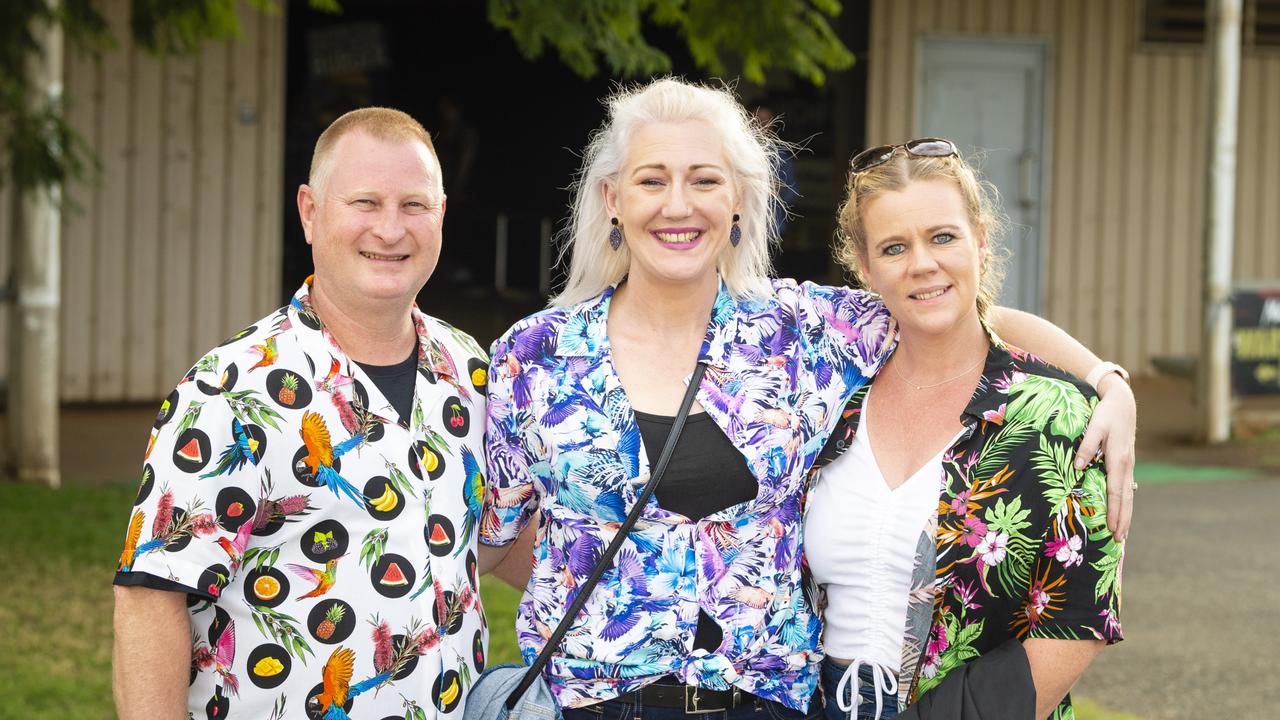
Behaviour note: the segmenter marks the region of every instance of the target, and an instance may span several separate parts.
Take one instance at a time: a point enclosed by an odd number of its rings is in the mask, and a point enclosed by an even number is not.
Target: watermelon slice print
[[[430,539],[431,544],[436,545],[444,545],[449,543],[451,540],[441,524],[435,524],[433,527]]]
[[[201,451],[200,445],[196,437],[192,437],[187,444],[182,447],[177,453],[178,456],[193,463],[203,463],[203,457]]]
[[[392,560],[387,566],[380,581],[381,584],[391,586],[400,586],[407,585],[408,581],[403,572],[397,563]]]

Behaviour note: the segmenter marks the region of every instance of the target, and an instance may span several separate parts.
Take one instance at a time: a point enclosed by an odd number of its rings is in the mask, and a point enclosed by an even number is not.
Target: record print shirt
[[[756,497],[695,522],[650,502],[546,670],[552,689],[562,707],[581,707],[610,699],[670,674],[689,684],[720,690],[735,687],[794,708],[807,708],[818,678],[818,622],[801,592],[799,563],[801,492],[804,474],[831,431],[849,394],[879,368],[893,335],[887,310],[876,298],[859,291],[776,280],[768,300],[736,301],[721,284],[699,358],[708,367],[696,399],[743,455],[760,488]],[[525,659],[532,662],[646,483],[650,467],[633,410],[613,366],[606,324],[613,289],[575,307],[549,309],[519,322],[495,343],[489,378],[489,482],[480,541],[498,546],[512,541],[535,509],[542,510],[533,573],[518,612],[517,634]],[[724,641],[714,652],[692,648],[700,607],[719,623]]]
[[[1076,471],[1072,460],[1098,397],[1089,386],[1061,370],[996,340],[989,351],[982,377],[961,419],[966,429],[943,457],[943,481],[936,515],[929,520],[918,542],[908,609],[899,686],[901,707],[938,685],[947,674],[1010,638],[1099,639],[1112,643],[1123,639],[1119,618],[1123,543],[1117,542],[1106,525],[1106,478],[1100,457],[1083,471]],[[847,448],[857,431],[866,386],[847,403],[840,422],[811,472],[814,483],[828,481],[820,471]],[[1069,694],[1050,717],[1058,720],[1074,717]],[[826,600],[819,587],[815,593],[820,609]]]
[[[163,404],[153,431],[115,582],[187,592],[193,648],[188,708],[195,718],[343,717],[330,710],[340,704],[353,718],[460,717],[469,685],[484,666],[487,638],[477,589],[475,543],[483,490],[483,428],[487,358],[470,337],[413,309],[419,343],[417,379],[411,420],[406,427],[376,386],[340,348],[310,307],[308,282],[285,307],[240,332],[199,360]]]

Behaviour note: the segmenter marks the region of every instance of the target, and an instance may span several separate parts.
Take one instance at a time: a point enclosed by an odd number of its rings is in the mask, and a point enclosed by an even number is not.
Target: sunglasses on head
[[[911,140],[901,144],[877,146],[860,152],[850,160],[849,171],[853,176],[889,161],[898,149],[902,149],[909,155],[920,157],[939,157],[958,156],[959,152],[954,143],[946,139],[928,137]]]

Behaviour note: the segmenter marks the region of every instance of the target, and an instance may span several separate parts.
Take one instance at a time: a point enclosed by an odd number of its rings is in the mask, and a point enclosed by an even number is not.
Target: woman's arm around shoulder
[[[865,377],[873,376],[887,359],[896,341],[896,327],[880,296],[864,290],[842,286],[821,285],[808,281],[797,285],[793,280],[775,280],[775,292],[784,306],[792,307],[801,331],[801,335],[817,346],[825,359],[839,367],[853,366]]]
[[[1095,410],[1075,456],[1076,468],[1084,468],[1097,455],[1106,454],[1108,508],[1107,520],[1109,526],[1119,539],[1127,537],[1131,524],[1133,505],[1136,423],[1136,401],[1128,384],[1115,373],[1108,373],[1098,384],[1097,391],[1101,400]],[[1056,325],[1034,315],[1009,308],[999,307],[993,311],[992,322],[995,330],[1003,339],[1036,355],[1080,378],[1085,378],[1101,361],[1094,353]]]
[[[1100,458],[1080,470],[1072,464],[1047,462],[1049,457],[1068,457],[1072,447],[1081,441],[1084,420],[1093,401],[1092,393],[1073,377],[1035,376],[1035,365],[1030,366],[1021,413],[1034,413],[1033,422],[1040,426],[1039,457],[1020,471],[1034,474],[1033,501],[1050,503],[1037,553],[1030,569],[1031,584],[1024,610],[1014,624],[1024,626],[1024,643],[1036,692],[1036,718],[1048,718],[1104,647],[1123,638],[1119,617],[1123,546],[1105,522],[1108,499]]]

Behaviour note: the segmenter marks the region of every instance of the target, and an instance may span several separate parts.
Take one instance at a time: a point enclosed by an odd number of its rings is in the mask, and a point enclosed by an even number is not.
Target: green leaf
[[[993,475],[1007,465],[1012,450],[1025,442],[1038,431],[1033,423],[1020,419],[1006,420],[1006,423],[983,446],[975,471],[975,477],[987,478]]]
[[[473,355],[477,357],[483,362],[488,363],[489,359],[488,355],[485,351],[470,334],[466,333],[451,325],[445,324],[454,340]]]
[[[775,68],[792,73],[816,85],[824,84],[827,71],[849,68],[855,60],[830,25],[830,18],[837,16],[842,6],[833,0],[614,0],[574,3],[561,0],[488,0],[488,18],[493,27],[510,32],[518,50],[529,60],[538,60],[549,48],[554,50],[562,62],[584,78],[598,74],[602,60],[614,77],[642,78],[671,71],[671,58],[650,44],[644,33],[653,28],[666,28],[680,34],[697,66],[709,75],[740,74],[751,82],[763,85],[767,71]]]
[[[1082,503],[1092,511],[1092,515],[1086,515],[1081,519],[1089,531],[1089,539],[1098,539],[1110,534],[1106,524],[1107,502],[1105,473],[1100,467],[1090,465],[1084,472],[1081,484],[1081,491]]]
[[[1030,509],[1023,509],[1020,495],[1014,495],[1007,503],[1004,497],[996,498],[995,504],[985,509],[982,519],[988,525],[998,530],[1002,530],[1011,536],[1018,535],[1020,531],[1030,526],[1030,522],[1025,519],[1032,513]]]
[[[1091,412],[1091,404],[1075,385],[1067,381],[1036,375],[1030,375],[1009,388],[1009,399],[1006,410],[1006,418],[1037,422],[1042,430],[1047,425],[1055,435],[1074,440],[1082,436]]]
[[[1032,468],[1038,473],[1043,496],[1048,504],[1055,509],[1065,502],[1067,495],[1072,492],[1081,473],[1075,469],[1072,449],[1059,441],[1055,441],[1046,436],[1041,435],[1038,449],[1031,452]]]
[[[269,406],[263,405],[262,404],[261,409],[263,420],[263,424],[266,424],[278,431],[280,430],[279,426],[276,422],[283,420],[282,416]]]
[[[1069,640],[1077,640],[1081,639],[1080,634],[1071,628],[1063,626],[1041,626],[1032,633],[1032,637],[1046,639]]]
[[[963,659],[961,656],[960,648],[952,647],[943,653],[940,658],[939,669],[939,675],[947,674],[963,665]]]
[[[241,561],[243,566],[247,566],[256,559],[255,568],[259,568],[261,564],[261,556],[263,553],[263,549],[259,547],[253,547],[248,549],[243,553]]]
[[[180,434],[191,428],[195,424],[199,417],[203,403],[192,400],[185,411],[177,427],[177,433]]]
[[[980,652],[976,649],[970,646],[962,646],[956,650],[956,659],[963,661],[967,661],[980,655]]]
[[[983,620],[967,625],[960,629],[956,636],[955,645],[964,646],[972,645],[973,641],[977,639],[981,634],[984,624]]]
[[[996,568],[996,581],[1002,593],[1007,597],[1019,596],[1030,585],[1030,569],[1034,561],[1038,543],[1023,533],[1011,534],[1006,548],[1007,556]]]
[[[1120,561],[1121,557],[1121,546],[1113,540],[1107,543],[1102,549],[1103,557],[1089,564],[1101,573],[1094,589],[1096,600],[1108,594],[1115,595],[1118,591]]]
[[[390,479],[393,485],[399,490],[410,497],[416,497],[416,492],[413,485],[403,471],[402,471],[394,464],[387,460],[384,455],[383,459]]]

